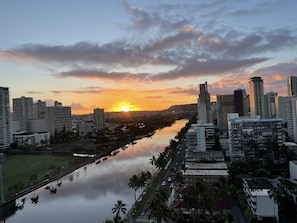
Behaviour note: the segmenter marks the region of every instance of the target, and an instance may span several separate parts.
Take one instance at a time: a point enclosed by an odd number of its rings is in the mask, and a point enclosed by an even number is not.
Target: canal
[[[7,205],[5,209],[1,210],[2,214],[1,222],[10,223],[38,222],[47,223],[66,223],[64,222],[79,223],[83,222],[92,223],[103,223],[107,219],[113,219],[114,215],[111,210],[117,202],[117,200],[121,200],[126,204],[128,211],[134,202],[134,191],[128,187],[129,180],[132,175],[140,173],[142,171],[153,171],[153,167],[149,163],[150,158],[154,155],[158,155],[169,143],[174,137],[180,129],[184,127],[188,120],[178,120],[171,126],[157,131],[152,137],[140,139],[134,144],[127,145],[125,148],[120,148],[118,153],[114,156],[110,156],[105,160],[101,159],[80,168],[56,181],[52,182],[47,185],[32,192],[12,203],[11,206],[15,204],[20,208],[17,211],[13,210]]]

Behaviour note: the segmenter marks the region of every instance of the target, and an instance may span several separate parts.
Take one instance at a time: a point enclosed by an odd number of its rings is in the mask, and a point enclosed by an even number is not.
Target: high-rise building
[[[231,161],[242,160],[257,160],[272,159],[273,157],[271,148],[272,144],[273,144],[281,148],[283,144],[283,137],[282,124],[283,120],[275,118],[268,119],[264,119],[247,117],[241,118],[234,114],[228,114],[229,119],[228,120],[229,146],[230,157]]]
[[[297,142],[297,108],[296,110],[297,102],[297,95],[296,97],[292,96],[293,97],[288,97],[286,101],[286,108],[287,124],[287,128],[289,140],[296,142]]]
[[[198,100],[198,104],[197,102],[198,108],[198,121],[201,123],[208,123],[212,122],[211,117],[211,110],[210,95],[208,91],[207,81],[203,84],[200,84],[200,90]]]
[[[94,122],[94,126],[96,130],[97,131],[102,130],[105,126],[105,116],[104,109],[96,108],[95,110],[94,108],[93,118]]]
[[[9,88],[4,87],[0,87],[0,149],[4,149],[9,148],[9,147],[12,142],[11,124],[10,111],[9,91]]]
[[[263,81],[264,80],[260,77],[252,77],[249,82],[250,90],[250,103],[251,115],[252,117],[259,116],[262,118],[266,117],[265,116],[264,94]]]
[[[287,123],[287,110],[286,105],[287,107],[287,101],[290,100],[291,96],[278,96],[275,98],[276,112],[276,117],[279,118],[283,119],[285,123],[286,121]]]
[[[48,131],[49,131],[51,136],[55,136],[59,133],[63,131],[64,131],[65,134],[67,131],[72,131],[72,124],[71,107],[64,107],[63,108],[62,103],[55,101],[55,102],[54,106],[50,107],[46,107],[46,118],[48,127]]]
[[[234,91],[234,111],[240,115],[238,116],[248,116],[248,108],[249,106],[248,97],[245,90],[243,89],[238,89]]]
[[[287,78],[288,92],[288,96],[297,96],[297,76],[290,76]]]
[[[271,118],[276,117],[276,98],[278,94],[279,93],[273,92],[269,92],[264,95],[265,111],[265,118]]]
[[[40,100],[37,101],[37,102],[33,104],[33,119],[45,119],[46,106],[46,102],[44,102]]]
[[[220,125],[227,125],[227,114],[230,113],[234,113],[235,106],[234,103],[234,95],[232,94],[228,94],[224,95],[217,95],[217,124]]]
[[[23,131],[27,132],[28,130],[28,123],[33,117],[33,98],[29,97],[25,97],[23,96],[20,98],[14,98],[13,101],[13,119],[14,121],[18,121],[19,125],[19,127],[18,131]]]

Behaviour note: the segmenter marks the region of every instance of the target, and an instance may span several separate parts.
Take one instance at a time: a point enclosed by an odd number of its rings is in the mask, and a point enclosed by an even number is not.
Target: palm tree
[[[128,186],[130,187],[128,188],[134,189],[134,196],[136,202],[136,192],[138,189],[139,185],[139,181],[138,176],[134,174],[129,180]]]
[[[204,183],[202,179],[197,179],[195,183],[189,187],[187,195],[185,197],[185,202],[189,204],[192,208],[194,211],[194,220],[196,219],[198,214],[197,211],[202,209],[203,213],[204,213],[206,199],[204,199],[203,195],[205,192],[205,187]]]
[[[167,219],[171,217],[171,212],[169,208],[166,204],[166,203],[168,200],[168,193],[166,189],[161,187],[156,190],[154,198],[150,201],[148,208],[149,214],[149,218],[153,218],[152,217],[156,219],[157,223],[161,223],[163,219],[164,220],[167,221]]]
[[[153,176],[154,174],[155,169],[156,165],[155,167],[156,163],[156,159],[157,160],[155,156],[152,156],[150,159],[150,160],[149,164],[153,166]]]
[[[121,220],[120,213],[121,213],[125,214],[127,210],[126,208],[126,204],[124,203],[120,200],[119,199],[113,208],[112,207],[112,212],[117,214],[115,215],[114,219],[115,223],[120,222],[121,222]]]

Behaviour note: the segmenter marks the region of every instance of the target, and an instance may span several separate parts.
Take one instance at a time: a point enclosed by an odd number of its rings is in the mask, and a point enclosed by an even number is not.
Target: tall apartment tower
[[[287,124],[287,128],[289,140],[296,142],[297,142],[297,108],[296,110],[297,102],[297,96],[293,96],[291,97],[287,97],[286,104],[286,108]]]
[[[97,108],[95,109],[94,110],[93,116],[94,124],[96,131],[102,130],[105,126],[105,116],[104,109]]]
[[[37,102],[33,104],[33,119],[45,119],[46,117],[45,113],[46,111],[46,102],[44,102],[40,100],[37,101]]]
[[[72,131],[72,124],[71,107],[64,107],[63,108],[62,103],[55,101],[55,102],[54,106],[50,107],[46,107],[46,119],[48,128],[48,132],[49,130],[51,136],[54,136],[62,131],[68,132],[67,131]]]
[[[208,91],[207,81],[203,84],[200,84],[200,90],[198,100],[198,104],[197,102],[198,108],[198,121],[202,123],[208,123],[212,122],[211,117],[211,110],[210,95]]]
[[[235,113],[238,113],[240,117],[244,116],[248,116],[248,107],[249,102],[248,101],[248,97],[245,90],[243,89],[238,89],[234,91],[234,107]]]
[[[288,92],[288,96],[297,96],[297,76],[290,76],[287,78]]]
[[[268,118],[272,118],[276,117],[276,99],[278,95],[278,93],[276,92],[269,92],[264,95],[265,111],[265,117]]]
[[[259,116],[261,117],[259,118],[264,118],[265,116],[265,111],[264,96],[263,79],[260,77],[252,77],[249,82],[250,90],[250,103],[251,115],[252,117]]]
[[[23,131],[27,132],[28,130],[28,120],[31,120],[33,117],[33,98],[31,97],[26,97],[22,96],[21,98],[14,98],[13,101],[13,120],[19,122],[19,131]]]
[[[234,101],[234,95],[232,94],[228,94],[224,95],[217,95],[217,124],[227,125],[228,124],[227,115],[229,113],[234,113],[235,108]]]
[[[4,87],[0,87],[0,149],[4,149],[9,148],[9,147],[12,142],[11,126],[10,111],[9,89],[9,88]]]

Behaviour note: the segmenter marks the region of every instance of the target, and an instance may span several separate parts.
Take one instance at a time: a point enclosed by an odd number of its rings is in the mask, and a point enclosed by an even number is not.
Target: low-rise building
[[[259,220],[268,218],[275,219],[278,223],[279,219],[278,210],[278,205],[276,201],[271,194],[272,189],[278,187],[279,181],[275,179],[257,178],[243,178],[243,190],[246,196],[246,200],[251,212],[255,218],[259,219]]]
[[[17,132],[15,134],[14,132],[13,139],[14,143],[15,143],[19,146],[28,146],[37,147],[48,146],[50,143],[50,134],[49,132],[35,133]]]

